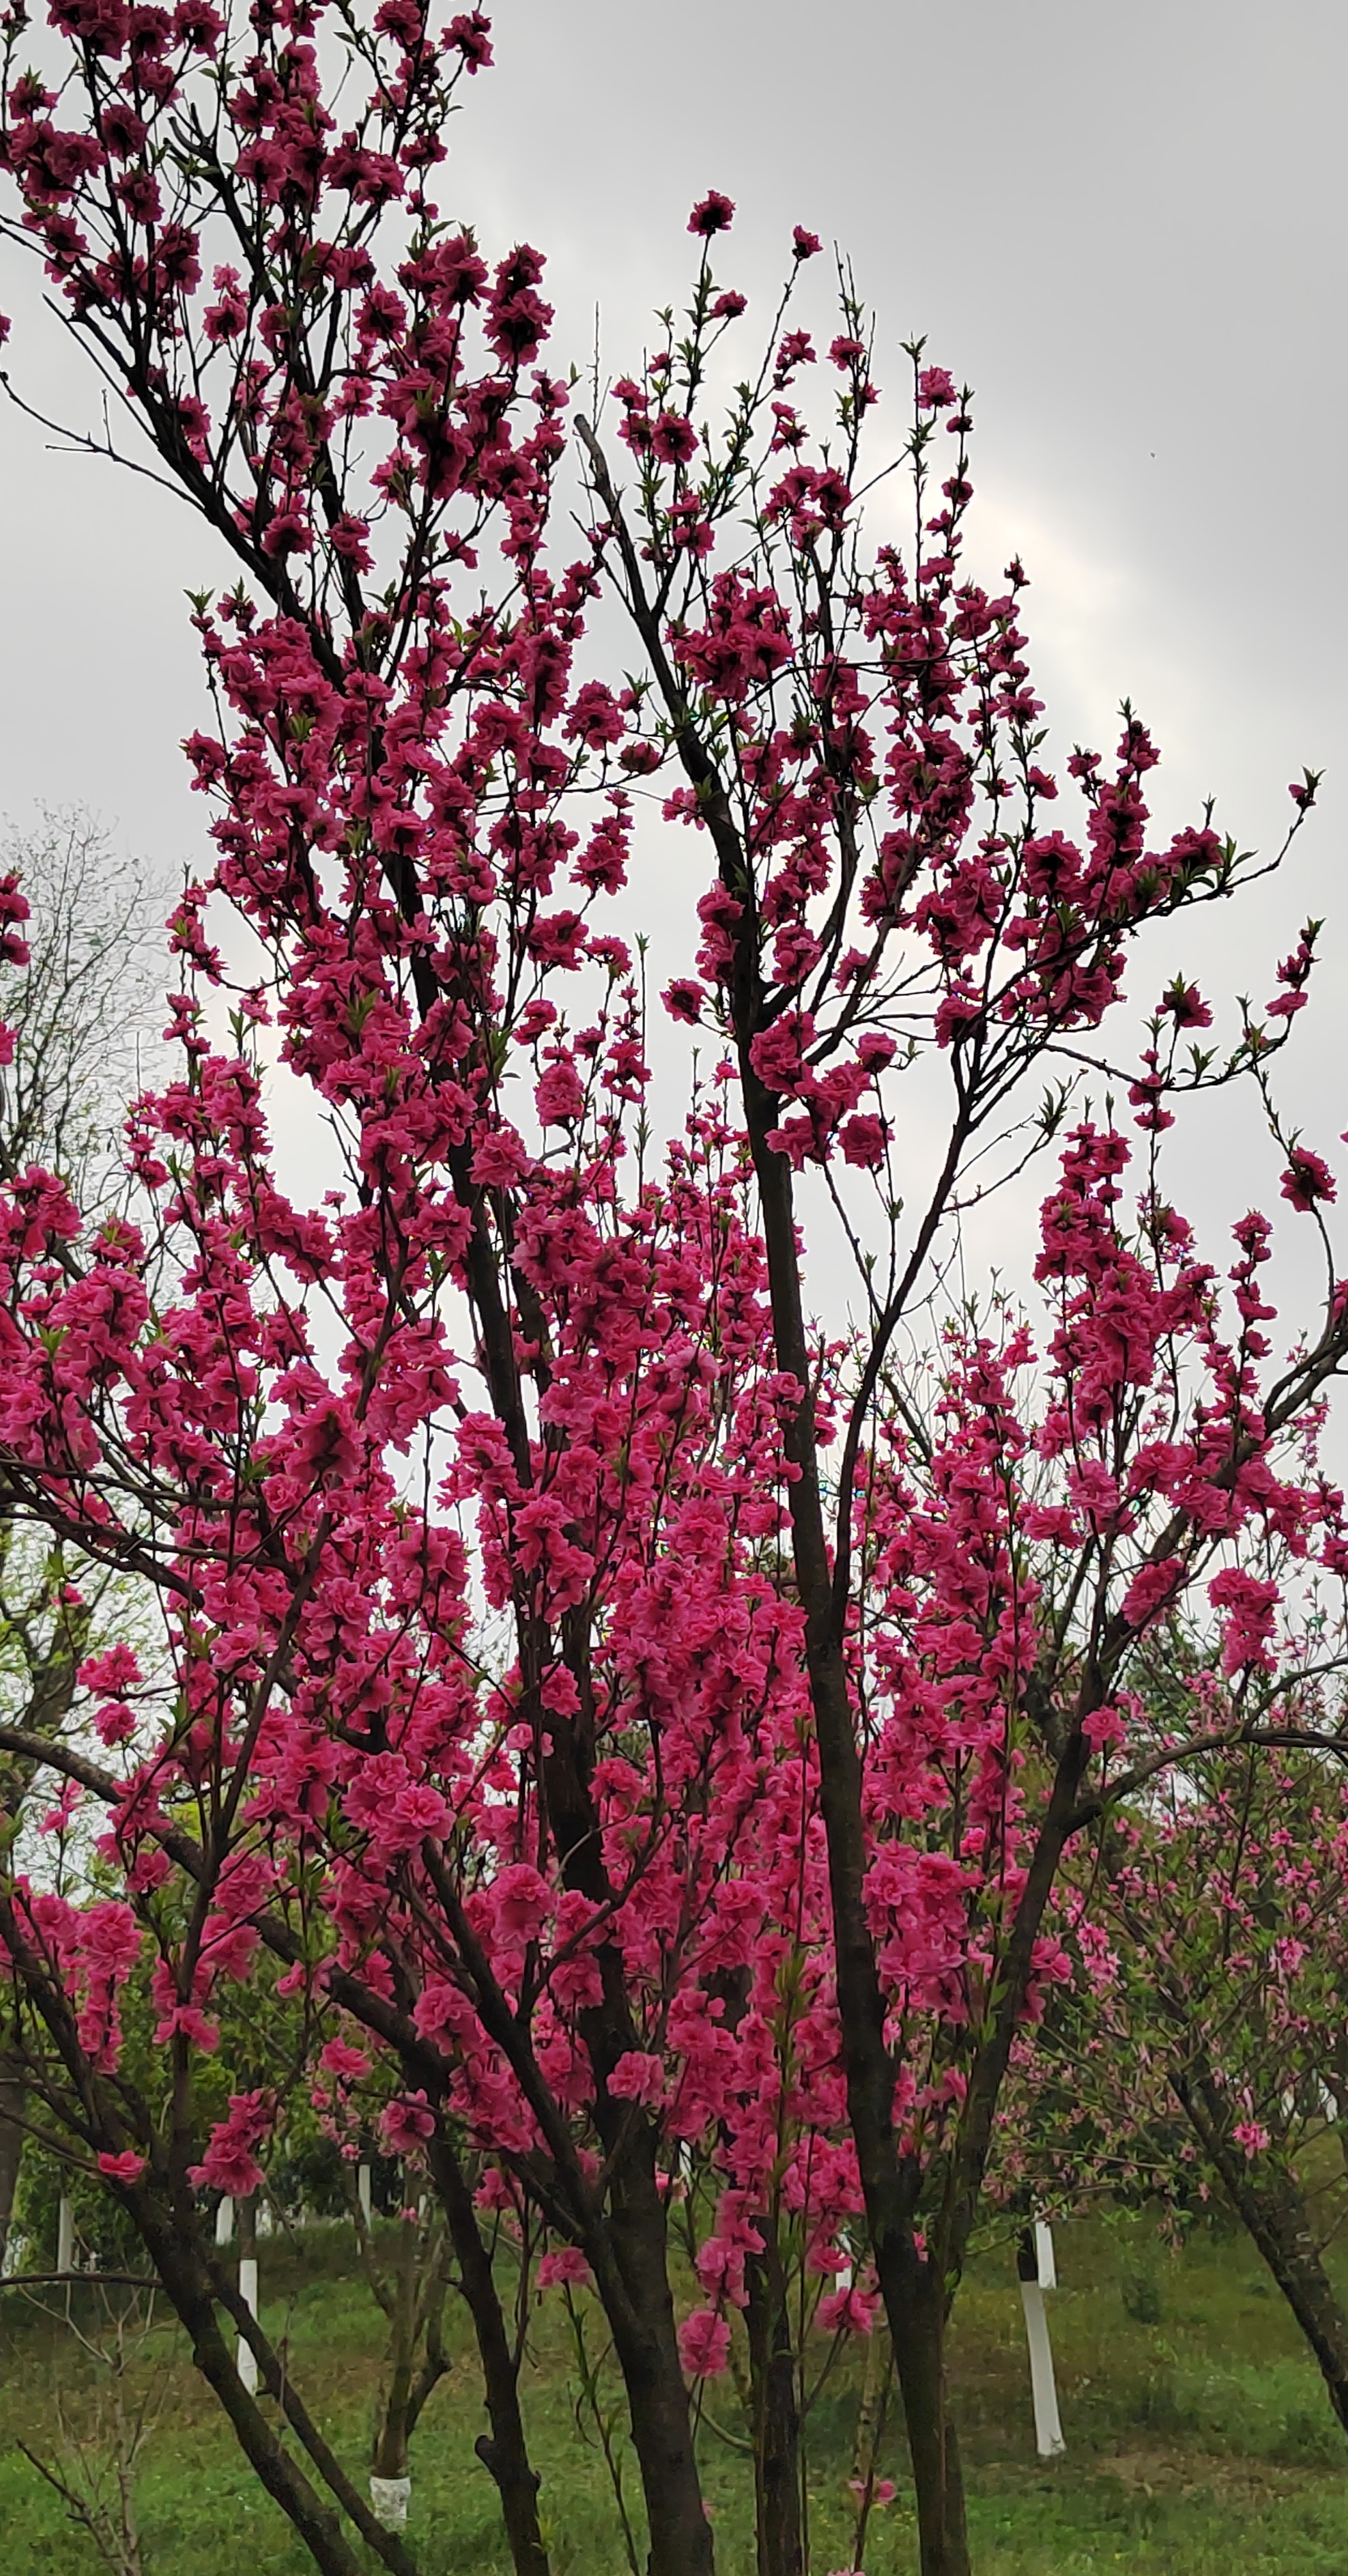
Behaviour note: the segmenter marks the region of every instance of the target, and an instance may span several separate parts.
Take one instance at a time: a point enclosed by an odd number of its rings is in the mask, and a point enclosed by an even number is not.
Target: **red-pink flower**
[[[592,2286],[592,2273],[589,2265],[579,2248],[568,2246],[545,2253],[538,2264],[537,2279],[539,2288],[545,2290],[553,2286],[567,2285],[579,2287]]]
[[[365,2051],[340,2038],[334,2038],[326,2043],[320,2053],[320,2065],[327,2071],[335,2074],[345,2081],[356,2081],[368,2074],[371,2068],[371,2060]]]
[[[388,2104],[380,2115],[379,2130],[388,2151],[401,2155],[416,2155],[435,2131],[435,2115],[429,2104],[424,2089],[419,2089],[408,2094],[398,2096]]]
[[[638,2051],[629,2051],[619,2057],[608,2079],[608,2090],[616,2098],[652,2107],[662,2099],[664,2090],[664,2066],[659,2056]]]
[[[688,231],[697,236],[708,238],[729,228],[735,212],[734,203],[723,193],[713,190],[694,205],[688,221]]]
[[[101,2152],[97,2158],[98,2169],[107,2179],[128,2187],[138,2181],[146,2166],[146,2157],[133,2150],[125,2150],[118,2153]]]
[[[723,2375],[728,2368],[731,2336],[729,2321],[710,2309],[694,2310],[680,2326],[678,2334],[680,2361],[687,2376],[696,2381]]]
[[[827,2294],[820,2300],[816,2314],[820,2331],[826,2333],[848,2333],[869,2336],[873,2331],[878,2302],[876,2297],[854,2287]]]
[[[1329,1166],[1319,1155],[1302,1146],[1294,1146],[1289,1151],[1288,1164],[1281,1181],[1281,1193],[1297,1210],[1308,1211],[1318,1202],[1332,1203],[1337,1196],[1337,1186]]]
[[[275,2107],[272,2096],[261,2090],[230,2096],[228,2117],[214,2126],[201,2164],[189,2170],[189,2179],[199,2188],[210,2188],[235,2199],[246,2198],[260,2187],[264,2174],[254,2151],[271,2130]]]
[[[845,1161],[852,1165],[868,1169],[878,1166],[884,1159],[886,1140],[884,1122],[877,1116],[867,1113],[858,1113],[846,1120],[840,1131],[840,1140]]]

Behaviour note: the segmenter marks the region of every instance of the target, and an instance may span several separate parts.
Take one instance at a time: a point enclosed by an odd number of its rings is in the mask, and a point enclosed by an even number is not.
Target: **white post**
[[[231,2241],[234,2230],[234,2203],[232,2197],[226,2195],[218,2202],[215,2221],[215,2242],[217,2247],[224,2247]]]
[[[256,2319],[258,2312],[258,2266],[256,2257],[242,2257],[239,2262],[238,2283],[240,2297],[250,2314]],[[243,2386],[251,2394],[255,2394],[258,2386],[258,2366],[256,2356],[244,2337],[240,2334],[237,2356],[238,2375]]]
[[[1057,2281],[1054,2245],[1051,2225],[1045,2221],[1035,2221],[1034,2240],[1037,2276],[1040,2288],[1044,2290],[1053,2290],[1058,2286]]]
[[[263,2202],[258,2207],[256,2218],[256,2231],[259,2238],[270,2237],[274,2231],[273,2213],[269,2203]]]
[[[368,2228],[372,2222],[372,2177],[370,2164],[363,2162],[358,2167],[358,2195],[360,2208]]]
[[[74,2218],[73,2205],[69,2198],[63,2195],[59,2201],[58,2222],[57,2272],[68,2275],[74,2268]]]

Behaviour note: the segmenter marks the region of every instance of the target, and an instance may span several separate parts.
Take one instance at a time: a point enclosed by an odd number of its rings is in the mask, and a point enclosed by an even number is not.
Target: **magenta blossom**
[[[734,202],[721,192],[713,190],[695,204],[690,215],[687,230],[696,236],[707,238],[730,228],[735,211]]]
[[[97,2158],[98,2170],[109,2180],[128,2187],[136,2182],[145,2170],[146,2158],[133,2150],[126,2150],[119,2153],[100,2153]]]
[[[1318,1202],[1332,1203],[1336,1198],[1337,1186],[1329,1167],[1321,1157],[1305,1147],[1295,1146],[1289,1150],[1288,1165],[1281,1182],[1281,1193],[1293,1207],[1304,1212],[1309,1210]]]
[[[692,2311],[679,2329],[678,2341],[680,2358],[684,2371],[692,2380],[722,2376],[728,2368],[730,2347],[730,2328],[728,2320],[708,2308]]]

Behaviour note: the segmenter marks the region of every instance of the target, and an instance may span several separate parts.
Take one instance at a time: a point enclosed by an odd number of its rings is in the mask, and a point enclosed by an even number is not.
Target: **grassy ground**
[[[1035,2460],[1018,2289],[1008,2255],[983,2263],[962,2293],[953,2356],[978,2576],[1241,2576],[1341,2576],[1348,2565],[1348,2450],[1289,2317],[1242,2241],[1197,2241],[1178,2259],[1163,2252],[1145,2219],[1058,2230],[1060,2289],[1049,2301],[1068,2457],[1046,2470]],[[210,2395],[185,2362],[176,2329],[166,2325],[153,2336],[148,2365],[166,2382],[167,2398],[141,2462],[138,2491],[147,2576],[304,2576],[311,2564],[248,2471]],[[92,2385],[73,2338],[10,2292],[0,2303],[0,2565],[12,2576],[91,2576],[98,2559],[16,2445],[57,2457],[56,2389],[75,2420],[90,2421]],[[339,2229],[306,2235],[301,2253],[263,2247],[264,2319],[273,2335],[287,2332],[297,2382],[359,2475],[365,2451],[381,2326]],[[432,2403],[414,2446],[413,2538],[426,2576],[507,2576],[493,2488],[472,2454],[484,2417],[467,2344]],[[561,2319],[549,2301],[529,2390],[533,2455],[544,2476],[555,2576],[627,2576],[622,2536],[600,2459],[573,2416]],[[847,2490],[858,2376],[844,2371],[821,2393],[809,2429],[813,2559],[816,2574],[850,2564],[851,2508]],[[723,2576],[751,2576],[751,2524],[742,2460],[706,2429],[703,2438]],[[915,2561],[897,2440],[880,2466],[900,2483],[896,2502],[873,2518],[865,2552],[867,2576],[907,2576]],[[737,2431],[734,2391],[721,2383],[715,2412]]]

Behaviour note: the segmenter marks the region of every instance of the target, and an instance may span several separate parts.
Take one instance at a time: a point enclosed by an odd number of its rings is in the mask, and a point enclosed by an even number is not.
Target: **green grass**
[[[984,2260],[962,2293],[952,2350],[977,2576],[1254,2576],[1341,2576],[1348,2567],[1348,2451],[1295,2326],[1243,2241],[1196,2240],[1179,2258],[1161,2251],[1145,2218],[1059,2229],[1060,2289],[1049,2304],[1068,2457],[1047,2470],[1035,2458],[1019,2298],[1009,2255]],[[178,2330],[167,2323],[154,2334],[151,2366],[165,2377],[168,2394],[137,2483],[148,2576],[304,2576],[311,2563],[247,2469],[212,2397],[187,2364]],[[16,2446],[54,2456],[56,2389],[77,2418],[91,2406],[90,2372],[68,2332],[8,2293],[0,2304],[0,2559],[6,2576],[93,2576],[97,2557]],[[273,2336],[287,2335],[296,2380],[355,2474],[362,2477],[382,2327],[340,2229],[312,2231],[298,2249],[263,2247],[264,2318]],[[431,2404],[414,2445],[413,2539],[426,2576],[509,2576],[493,2490],[471,2447],[485,2422],[464,2321],[452,2316],[455,2366]],[[576,2425],[561,2317],[552,2301],[541,2311],[526,2399],[557,2576],[627,2576],[620,2530],[599,2453]],[[850,2563],[851,2507],[847,2489],[859,2372],[850,2366],[828,2384],[811,2420],[809,2478],[815,2576]],[[703,2429],[707,2484],[723,2576],[752,2576],[751,2512],[742,2459]],[[880,2467],[900,2483],[896,2503],[873,2518],[866,2548],[866,2576],[909,2576],[915,2556],[897,2437]],[[738,2432],[735,2392],[724,2382],[712,2396],[717,2418]]]

